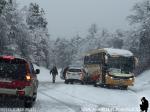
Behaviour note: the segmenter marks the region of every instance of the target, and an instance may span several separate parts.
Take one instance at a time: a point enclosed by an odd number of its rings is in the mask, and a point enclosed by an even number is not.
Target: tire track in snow
[[[138,91],[134,90],[135,89],[128,88],[128,92],[129,91],[134,94],[137,98],[140,98],[140,95],[138,95]]]
[[[88,103],[95,105],[100,105],[98,104],[85,99],[80,98],[65,92],[57,90],[54,90],[55,87],[52,87],[52,88],[46,85],[43,85],[44,88],[45,86],[45,89],[40,89],[43,90],[48,90],[46,88],[51,89],[54,89],[52,90],[58,93],[60,93],[66,96],[66,95],[71,97],[75,99],[77,99],[83,102]]]
[[[44,87],[46,89],[40,89],[40,92],[45,94],[45,95],[49,96],[49,95],[43,92],[41,92],[41,91],[49,89],[53,89],[52,91],[54,91],[62,95],[62,94],[68,97],[68,96],[74,99],[85,103],[85,104],[89,104],[87,106],[88,109],[90,105],[91,105],[96,108],[98,109],[99,108],[107,108],[109,110],[109,109],[113,111],[108,111],[106,112],[119,112],[116,110],[114,111],[113,108],[114,107],[104,105],[98,104],[94,102],[92,102],[88,100],[80,98],[75,96],[62,91],[56,90],[54,90],[54,88],[57,86],[53,87],[49,87],[47,84],[49,83],[44,83],[46,84],[41,84],[43,88]],[[54,97],[50,96],[52,99],[53,97],[55,101],[56,100],[60,102],[62,102],[67,105],[69,106],[72,104],[68,104],[65,102],[61,101]],[[94,111],[84,111],[87,112],[104,112],[102,111],[96,111],[97,110],[95,109],[92,110],[96,110]],[[82,111],[81,106],[77,106],[81,108],[80,109],[77,109],[79,110],[75,112],[84,112]]]
[[[63,105],[76,112],[81,112],[80,106],[74,105],[69,104],[58,99],[52,96],[47,94],[48,93],[42,92],[40,91],[41,94],[49,98],[54,100],[55,101],[56,101],[62,105]]]

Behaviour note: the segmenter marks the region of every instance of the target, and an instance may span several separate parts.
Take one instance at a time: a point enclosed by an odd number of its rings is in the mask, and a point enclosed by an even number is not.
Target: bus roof
[[[128,57],[133,56],[133,53],[131,51],[123,49],[109,48],[101,48],[103,49],[98,49],[92,50],[86,53],[86,56],[93,54],[99,53],[103,52],[112,56],[121,56]]]
[[[132,52],[128,50],[120,49],[108,48],[104,48],[104,50],[106,50],[109,55],[116,55],[128,57],[133,56],[133,53]]]

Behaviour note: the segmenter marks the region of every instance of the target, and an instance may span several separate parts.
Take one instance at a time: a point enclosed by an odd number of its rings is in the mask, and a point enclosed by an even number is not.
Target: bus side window
[[[89,56],[85,56],[84,61],[85,65],[86,64],[90,63],[90,59]]]
[[[99,52],[98,57],[98,63],[101,63],[102,61],[102,56]]]
[[[91,63],[94,63],[95,61],[95,56],[93,54],[91,57]]]
[[[92,55],[91,54],[90,63],[95,64],[97,62],[97,58],[96,54]]]

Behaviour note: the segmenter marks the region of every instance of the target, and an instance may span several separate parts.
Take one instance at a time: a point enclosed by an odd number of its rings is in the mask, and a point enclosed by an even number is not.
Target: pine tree
[[[47,26],[47,22],[45,18],[44,19],[45,14],[43,9],[40,9],[38,4],[34,3],[36,4],[32,3],[31,2],[29,9],[27,19],[27,24],[28,24],[30,29],[41,28],[46,28]]]

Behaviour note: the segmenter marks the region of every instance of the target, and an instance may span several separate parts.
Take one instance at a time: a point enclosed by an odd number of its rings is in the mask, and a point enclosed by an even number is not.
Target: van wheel
[[[29,98],[27,98],[24,103],[24,107],[27,108],[32,108],[33,104],[33,98],[31,97]]]
[[[85,82],[81,81],[81,84],[84,85],[84,83]]]
[[[94,83],[94,87],[97,87],[98,86],[97,83]]]
[[[69,83],[68,80],[65,80],[65,84],[68,84]]]
[[[102,87],[102,88],[106,87],[106,85],[102,83],[101,82],[100,87]]]
[[[33,98],[34,103],[35,102],[37,97],[37,93],[34,93]]]

